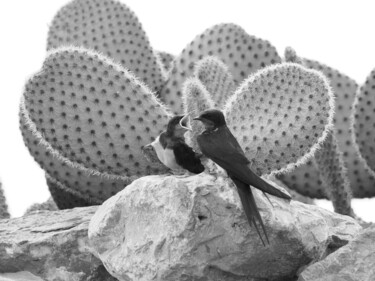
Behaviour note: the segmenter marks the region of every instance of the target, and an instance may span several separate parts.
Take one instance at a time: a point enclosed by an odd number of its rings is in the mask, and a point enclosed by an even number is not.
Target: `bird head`
[[[186,132],[190,130],[191,132],[191,128],[189,126],[189,114],[185,114],[187,115],[177,115],[171,118],[168,124],[167,128],[167,132],[176,137],[183,137]]]
[[[205,127],[206,130],[213,130],[219,127],[226,125],[226,123],[224,115],[221,110],[214,109],[210,109],[202,112],[198,117],[194,118],[193,119],[193,120],[197,120],[202,122]]]

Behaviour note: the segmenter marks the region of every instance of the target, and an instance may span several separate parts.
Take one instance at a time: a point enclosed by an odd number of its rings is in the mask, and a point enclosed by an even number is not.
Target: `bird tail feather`
[[[278,189],[260,177],[254,174],[250,175],[252,176],[251,180],[249,183],[256,188],[261,190],[262,191],[280,198],[282,198],[290,200],[291,198],[292,197],[288,194]]]
[[[237,187],[238,192],[242,203],[243,208],[250,226],[253,224],[264,246],[266,246],[265,242],[257,225],[257,219],[259,223],[266,239],[267,243],[270,244],[266,230],[258,209],[256,204],[255,199],[250,186],[236,179],[232,178],[232,179]]]

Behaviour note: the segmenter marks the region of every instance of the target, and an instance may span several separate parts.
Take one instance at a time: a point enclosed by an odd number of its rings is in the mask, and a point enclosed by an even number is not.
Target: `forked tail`
[[[260,224],[267,242],[269,244],[270,244],[266,230],[261,217],[255,201],[254,196],[250,187],[250,186],[240,181],[235,178],[231,178],[237,187],[238,192],[241,200],[244,211],[248,220],[250,227],[253,223],[254,225],[256,230],[264,246],[266,246],[265,242],[257,225],[256,221],[258,220],[259,224]]]

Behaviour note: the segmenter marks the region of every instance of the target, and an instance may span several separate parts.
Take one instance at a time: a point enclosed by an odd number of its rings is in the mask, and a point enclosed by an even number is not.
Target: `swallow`
[[[254,224],[257,232],[264,246],[266,245],[258,228],[256,221],[260,224],[267,242],[270,244],[267,233],[258,209],[250,185],[266,193],[282,198],[290,200],[291,196],[283,192],[273,186],[254,173],[248,166],[250,162],[246,157],[240,145],[227,126],[224,115],[221,111],[215,109],[211,109],[203,112],[197,117],[192,120],[202,121],[205,128],[203,132],[197,136],[197,142],[203,154],[225,170],[232,181],[236,185],[243,208],[250,226]]]
[[[168,123],[167,130],[163,132],[150,144],[154,149],[159,160],[167,167],[175,172],[179,172],[186,170],[194,174],[198,174],[204,171],[204,167],[201,162],[199,155],[193,151],[191,147],[186,144],[184,134],[191,129],[187,126],[189,115],[186,115],[178,115],[171,118]]]

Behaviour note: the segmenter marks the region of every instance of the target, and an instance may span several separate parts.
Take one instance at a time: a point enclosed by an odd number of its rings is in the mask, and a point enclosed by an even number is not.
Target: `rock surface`
[[[351,240],[361,231],[361,226],[352,218],[333,213],[313,205],[308,205],[295,201],[288,201],[270,196],[271,204],[261,192],[254,190],[255,198],[270,239],[270,246],[263,246],[254,228],[249,226],[244,214],[236,191],[230,181],[221,177],[216,178],[206,173],[188,177],[164,176],[148,176],[137,180],[116,195],[107,200],[94,215],[89,226],[89,234],[90,244],[109,272],[118,279],[127,281],[172,280],[222,281],[249,280],[293,280],[299,268],[319,259]]]
[[[19,272],[13,273],[7,273],[1,274],[0,272],[0,281],[45,281],[39,277],[34,275],[29,272],[23,271]]]
[[[7,273],[25,271],[40,277],[44,280],[51,281],[80,281],[86,280],[89,275],[103,263],[90,253],[88,242],[87,232],[89,221],[98,207],[93,207],[81,208],[59,211],[42,211],[22,217],[6,220],[0,220],[0,273]]]
[[[375,280],[375,225],[366,229],[356,238],[345,246],[325,258],[325,259],[310,266],[301,273],[299,281],[334,281],[338,280],[353,281],[371,281]]]

